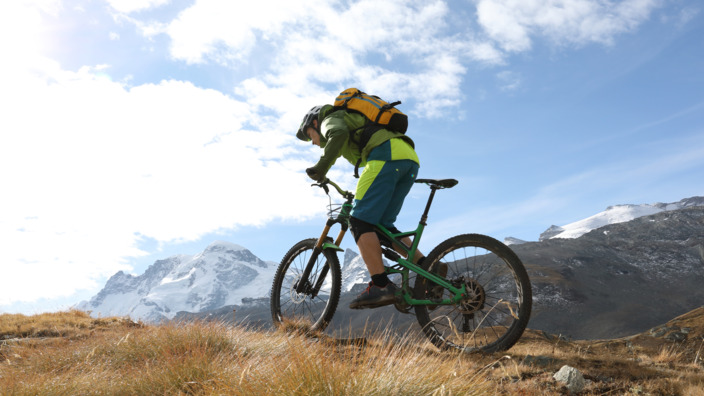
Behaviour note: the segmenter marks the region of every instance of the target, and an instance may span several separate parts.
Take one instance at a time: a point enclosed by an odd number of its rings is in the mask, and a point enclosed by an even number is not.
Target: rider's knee
[[[375,232],[374,226],[371,224],[363,221],[354,217],[350,217],[350,228],[356,243],[358,242],[360,237],[364,234],[370,232]]]

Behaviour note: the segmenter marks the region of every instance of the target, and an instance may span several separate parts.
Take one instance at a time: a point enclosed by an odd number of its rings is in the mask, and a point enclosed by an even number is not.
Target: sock
[[[372,275],[372,280],[373,284],[381,288],[383,288],[387,286],[390,281],[389,280],[386,273],[379,273],[381,274]]]

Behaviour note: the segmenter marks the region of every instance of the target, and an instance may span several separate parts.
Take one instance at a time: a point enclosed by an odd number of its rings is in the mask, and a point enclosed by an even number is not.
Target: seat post
[[[420,222],[423,226],[427,226],[426,222],[427,222],[428,215],[429,211],[431,205],[435,194],[438,187],[434,185],[431,185],[430,188],[431,188],[431,192],[424,211],[421,218]]]

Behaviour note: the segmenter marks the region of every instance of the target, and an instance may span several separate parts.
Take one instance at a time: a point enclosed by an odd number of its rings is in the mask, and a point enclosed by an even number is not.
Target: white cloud
[[[658,0],[595,1],[585,0],[479,0],[477,4],[477,13],[479,22],[490,38],[494,40],[507,52],[521,52],[531,49],[534,37],[545,37],[558,45],[576,44],[581,45],[592,43],[612,44],[614,37],[619,34],[630,32],[647,19],[652,11],[662,3]]]
[[[195,4],[179,14],[176,20],[170,23],[166,31],[172,39],[171,53],[174,57],[190,63],[203,63],[206,57],[224,63],[234,60],[242,61],[261,40],[268,40],[285,34],[282,28],[299,23],[304,27],[309,17],[314,14],[319,2],[296,0],[261,0],[254,2],[225,2],[218,0],[198,0]]]
[[[131,87],[111,80],[109,66],[84,67],[75,72],[67,71],[26,45],[0,65],[0,104],[4,112],[0,120],[0,183],[3,203],[0,207],[0,240],[6,241],[0,249],[3,259],[3,278],[18,280],[4,283],[0,291],[0,305],[70,295],[77,290],[95,287],[95,280],[127,267],[128,259],[145,254],[138,249],[141,238],[151,238],[161,243],[194,240],[209,232],[246,225],[259,225],[276,218],[302,218],[318,210],[299,161],[314,161],[314,154],[296,143],[291,135],[280,132],[277,121],[263,122],[255,107],[214,90],[199,88],[189,82],[170,80]],[[286,200],[279,194],[286,190]]]
[[[459,87],[469,61],[501,64],[506,53],[529,50],[535,37],[546,37],[558,45],[595,42],[609,44],[615,35],[630,31],[647,19],[659,2],[655,0],[632,0],[621,2],[596,2],[585,0],[480,0],[477,4],[478,21],[483,31],[473,31],[470,23],[458,25],[448,4],[442,1],[393,1],[381,2],[364,0],[342,5],[336,2],[261,1],[245,7],[236,2],[226,6],[214,0],[198,0],[166,27],[152,29],[167,33],[171,40],[171,52],[174,57],[190,63],[213,62],[232,65],[236,69],[256,58],[258,64],[268,66],[255,78],[260,90],[296,92],[302,101],[325,94],[328,98],[346,86],[357,86],[384,97],[415,101],[416,105],[408,110],[421,117],[445,116],[450,108],[458,106],[463,96]],[[503,85],[509,89],[517,87],[517,80],[512,78]],[[382,57],[384,62],[368,62],[369,57]],[[280,112],[275,105],[270,109]]]
[[[468,59],[498,63],[500,56],[491,44],[479,41],[468,31],[458,34],[446,25],[450,11],[446,3],[441,1],[397,1],[379,2],[366,0],[344,5],[334,2],[280,2],[265,1],[244,7],[235,3],[228,7],[210,0],[198,0],[167,27],[153,27],[151,31],[162,31],[170,36],[172,56],[190,63],[213,62],[232,65],[236,69],[256,58],[258,64],[268,65],[257,77],[247,80],[247,87],[238,87],[238,92],[247,91],[247,103],[258,103],[280,113],[284,110],[275,106],[283,101],[263,101],[254,98],[270,97],[269,92],[295,92],[299,103],[295,107],[297,112],[313,103],[311,99],[324,96],[328,102],[343,87],[356,86],[384,97],[417,100],[417,105],[411,110],[419,116],[437,117],[449,106],[458,106],[462,95],[458,86],[466,67],[462,63]],[[383,56],[387,63],[368,62],[367,57]],[[254,85],[261,94],[251,91]]]
[[[171,0],[106,0],[111,7],[117,11],[125,13],[129,13],[148,9],[157,7],[168,3]]]

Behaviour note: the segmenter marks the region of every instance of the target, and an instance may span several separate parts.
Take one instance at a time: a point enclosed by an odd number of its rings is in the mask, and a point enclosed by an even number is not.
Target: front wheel
[[[513,251],[503,243],[484,235],[468,234],[453,237],[443,242],[430,252],[423,264],[426,269],[437,274],[446,273],[445,278],[456,287],[465,286],[467,293],[457,305],[415,305],[416,315],[424,333],[435,346],[442,349],[458,349],[467,352],[481,351],[490,353],[509,349],[518,341],[526,327],[530,316],[532,300],[532,293],[529,278],[523,264]],[[432,299],[436,301],[453,297],[448,290],[418,275],[414,287],[415,298]]]
[[[324,330],[334,315],[339,299],[341,287],[341,270],[337,256],[333,250],[315,251],[316,239],[306,239],[296,244],[287,252],[277,270],[272,286],[270,303],[273,322],[278,327],[289,325],[299,329],[318,331]],[[301,280],[302,276],[312,257],[313,266],[307,280]],[[296,288],[300,282],[304,282],[304,290],[300,293],[296,292]]]

